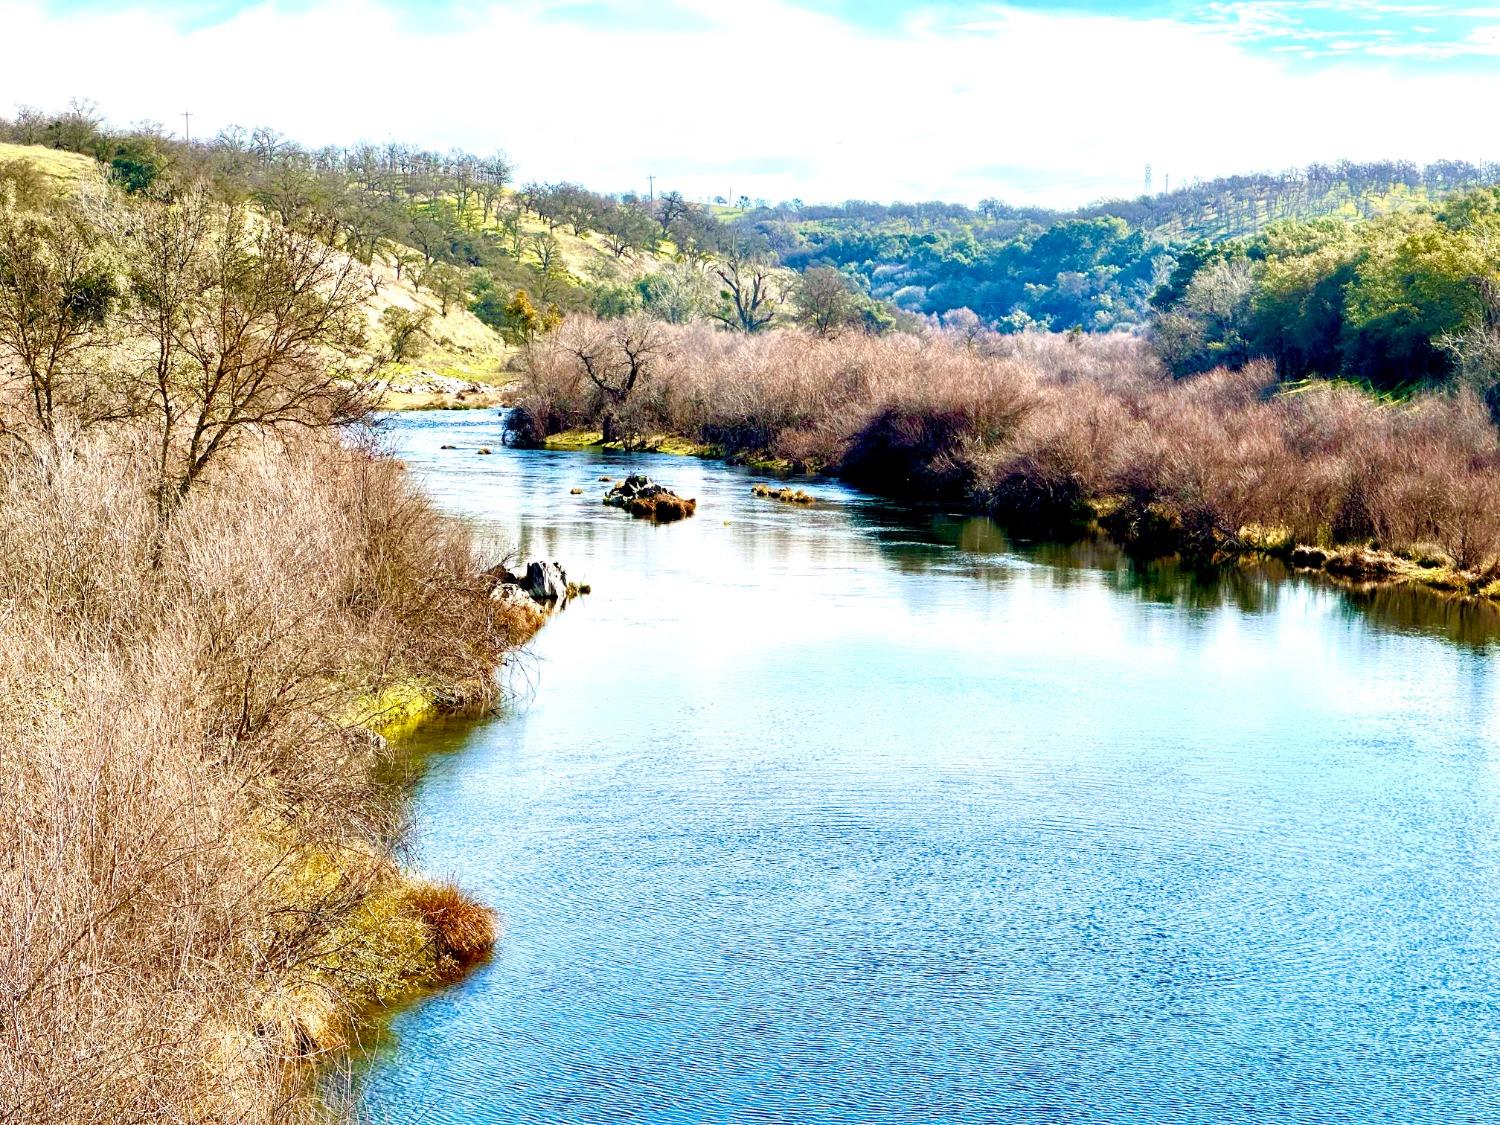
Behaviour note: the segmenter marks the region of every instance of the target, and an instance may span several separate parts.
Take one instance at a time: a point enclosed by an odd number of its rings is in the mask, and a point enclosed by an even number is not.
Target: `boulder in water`
[[[696,500],[684,498],[641,474],[631,474],[622,482],[610,490],[604,497],[604,504],[627,510],[634,517],[651,519],[658,522],[668,522],[686,518],[696,512]]]
[[[524,575],[510,572],[504,565],[495,566],[485,573],[492,583],[491,596],[497,600],[515,602],[519,599],[542,605],[559,604],[578,594],[589,593],[589,585],[572,583],[559,563],[536,561],[528,564]]]
[[[526,574],[521,584],[523,589],[538,601],[548,602],[565,600],[569,595],[569,585],[565,571],[558,563],[537,561],[528,564]]]

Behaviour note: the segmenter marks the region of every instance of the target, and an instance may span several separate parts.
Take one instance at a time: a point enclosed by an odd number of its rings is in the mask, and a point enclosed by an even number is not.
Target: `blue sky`
[[[1153,164],[1156,184],[1342,158],[1500,157],[1485,122],[1500,99],[1500,6],[1269,0],[1230,2],[929,4],[879,0],[470,0],[461,4],[382,0],[212,0],[207,5],[137,0],[0,0],[0,26],[15,40],[0,78],[0,114],[19,103],[60,105],[73,95],[94,98],[116,122],[150,118],[175,125],[189,108],[197,130],[267,123],[309,144],[396,137],[435,147],[503,148],[530,178],[575,178],[603,190],[639,189],[647,174],[696,196],[740,193],[771,198],[984,198],[1062,204],[1139,191],[1145,163]]]

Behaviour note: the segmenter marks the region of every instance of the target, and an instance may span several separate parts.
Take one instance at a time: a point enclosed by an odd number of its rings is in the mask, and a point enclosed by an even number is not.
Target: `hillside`
[[[492,215],[467,204],[460,213],[456,196],[440,189],[418,204],[411,234],[427,233],[420,221],[433,214],[452,214],[461,230],[480,247],[461,247],[454,232],[443,232],[436,243],[402,235],[400,226],[390,225],[363,250],[346,234],[344,246],[366,277],[370,292],[365,302],[366,342],[346,357],[354,369],[367,371],[389,384],[388,405],[409,406],[452,402],[452,392],[432,392],[430,386],[452,380],[494,385],[507,382],[506,368],[518,349],[503,337],[501,324],[486,322],[475,310],[494,275],[538,291],[569,308],[577,307],[581,294],[613,290],[627,291],[671,260],[672,247],[616,255],[601,233],[550,223],[523,207],[514,188],[499,192]],[[86,183],[103,183],[113,169],[88,155],[43,146],[0,142],[0,182],[11,181],[19,190],[67,194]],[[267,213],[276,214],[291,186],[266,179],[251,184],[251,196]],[[406,315],[405,323],[418,325],[397,360],[389,360],[392,342],[389,315],[394,309]],[[482,391],[465,396],[475,405],[494,400]],[[496,254],[494,243],[506,242],[510,252]]]
[[[1431,208],[1457,193],[1500,182],[1500,167],[1449,161],[1422,169],[1403,163],[1318,165],[1297,172],[1229,177],[1132,200],[1109,201],[1070,212],[1010,207],[991,199],[974,208],[938,202],[888,205],[857,201],[834,206],[776,206],[735,213],[735,223],[757,232],[787,266],[798,269],[827,263],[859,279],[870,295],[911,313],[940,317],[964,308],[1003,330],[1080,328],[1093,331],[1141,328],[1151,316],[1150,299],[1167,281],[1183,249],[1198,243],[1255,238],[1276,224],[1332,217],[1353,222]]]
[[[100,180],[103,170],[97,162],[83,154],[48,148],[37,145],[23,145],[0,142],[0,166],[15,161],[22,161],[33,168],[59,189],[67,189],[87,180]]]
[[[72,110],[48,126],[56,149],[24,148],[59,183],[89,175],[87,153],[127,190],[148,190],[155,177],[192,171],[285,222],[333,222],[335,242],[372,271],[368,360],[390,349],[392,308],[421,320],[383,373],[399,379],[424,370],[488,383],[500,380],[516,346],[570,313],[614,318],[640,313],[674,324],[703,319],[752,330],[797,322],[826,332],[825,320],[879,330],[904,317],[1014,332],[1030,329],[1143,332],[1184,266],[1206,259],[1205,244],[1250,243],[1288,224],[1330,218],[1353,223],[1431,210],[1455,194],[1500,181],[1500,167],[1448,161],[1421,168],[1401,162],[1319,164],[1298,171],[1234,176],[1064,212],[986,200],[976,207],[938,202],[699,206],[672,192],[649,198],[604,195],[572,182],[520,182],[504,154],[437,153],[395,143],[306,151],[269,130],[225,134],[190,146],[159,133],[116,132]],[[721,270],[748,269],[759,305],[745,310]]]

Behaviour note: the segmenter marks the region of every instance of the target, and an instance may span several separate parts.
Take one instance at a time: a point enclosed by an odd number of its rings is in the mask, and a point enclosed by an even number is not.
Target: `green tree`
[[[131,194],[148,191],[164,171],[167,161],[154,139],[148,136],[131,136],[116,143],[110,162],[110,179]]]
[[[380,322],[386,336],[386,347],[382,359],[386,362],[400,363],[412,358],[416,355],[422,339],[426,336],[432,317],[431,309],[407,309],[392,305],[381,313]]]
[[[443,263],[437,263],[429,270],[424,280],[430,292],[439,299],[441,310],[440,315],[447,317],[450,306],[462,303],[468,294],[468,287],[463,275],[457,268]]]
[[[1385,386],[1443,377],[1451,367],[1437,340],[1482,322],[1485,308],[1482,285],[1497,280],[1497,260],[1480,239],[1429,220],[1378,226],[1347,290],[1345,367]]]
[[[1279,224],[1259,240],[1253,252],[1264,259],[1254,296],[1251,336],[1253,350],[1272,357],[1283,376],[1298,377],[1310,374],[1335,375],[1343,368],[1346,292],[1353,281],[1362,251],[1358,234],[1349,224],[1337,220],[1320,222]]]

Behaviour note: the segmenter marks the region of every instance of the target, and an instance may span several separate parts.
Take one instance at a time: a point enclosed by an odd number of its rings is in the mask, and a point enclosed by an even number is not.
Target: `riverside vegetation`
[[[520,444],[612,443],[714,452],[780,469],[833,472],[867,488],[963,506],[1060,535],[1095,520],[1135,548],[1210,558],[1262,550],[1357,577],[1414,579],[1472,594],[1500,593],[1500,301],[1493,250],[1500,212],[1490,169],[1441,169],[1387,208],[1287,183],[1247,210],[1228,183],[1209,196],[1068,215],[845,207],[842,214],[596,194],[570,184],[514,184],[509,161],[391,146],[305,152],[267,129],[186,145],[150,128],[118,132],[80,105],[1,124],[0,295],[0,596],[6,610],[0,654],[0,902],[3,1111],[16,1121],[313,1121],[337,1110],[312,1098],[308,1060],[336,1046],[358,1010],[459,970],[493,940],[493,919],[459,892],[400,872],[400,800],[378,781],[387,750],[374,732],[434,705],[484,704],[494,696],[494,668],[537,624],[526,605],[494,596],[495,572],[359,430],[376,387],[424,362],[442,377],[516,378],[509,437]],[[1004,243],[975,254],[968,235],[923,228],[952,221]]]
[[[793,330],[737,335],[637,321],[619,325],[572,324],[532,349],[516,407],[509,418],[513,441],[534,445],[553,432],[603,428],[639,445],[666,431],[732,457],[790,470],[833,472],[856,484],[905,497],[969,505],[1006,521],[1052,534],[1096,520],[1136,550],[1180,551],[1202,558],[1262,550],[1353,577],[1411,579],[1470,593],[1500,593],[1500,438],[1479,395],[1464,386],[1386,400],[1342,381],[1284,384],[1266,360],[1183,379],[1173,378],[1145,341],[1124,336],[934,333],[822,337]],[[601,391],[589,372],[629,365],[628,354],[642,361],[636,387],[625,401]]]
[[[535,628],[536,614],[492,595],[493,578],[464,528],[438,515],[396,462],[359,436],[366,400],[344,363],[365,299],[349,261],[314,223],[289,226],[193,180],[174,180],[149,194],[84,183],[69,195],[37,190],[22,198],[13,181],[0,195],[0,595],[0,1120],[21,1123],[326,1120],[337,1110],[314,1097],[312,1062],[346,1042],[362,1009],[450,977],[484,956],[494,939],[494,917],[455,888],[406,875],[399,864],[403,803],[380,779],[390,752],[379,733],[434,706],[482,706],[495,698],[497,665]]]

